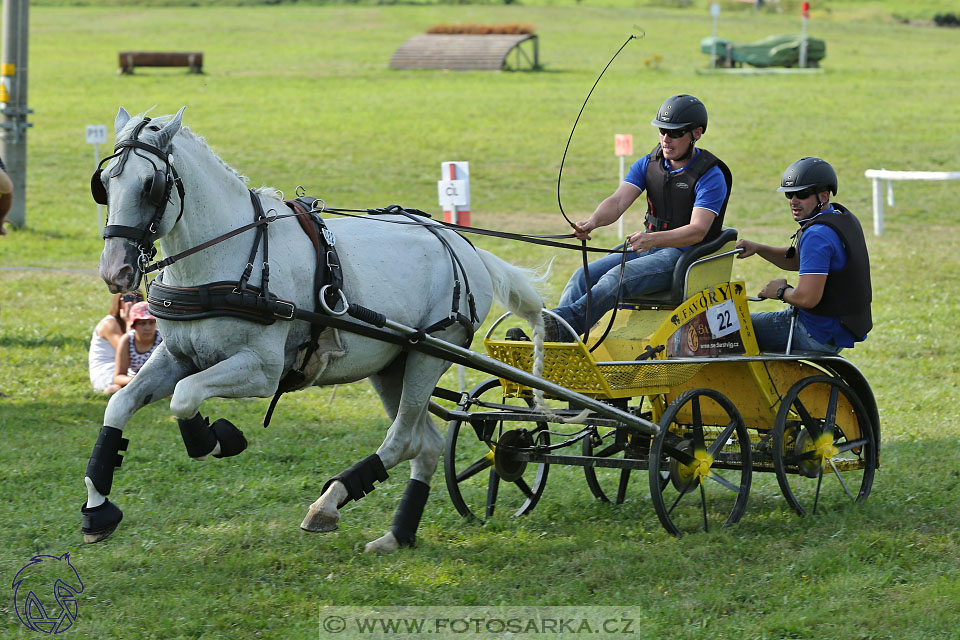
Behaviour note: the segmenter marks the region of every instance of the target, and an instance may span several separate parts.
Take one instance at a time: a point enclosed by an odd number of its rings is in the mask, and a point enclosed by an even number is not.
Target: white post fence
[[[892,182],[896,180],[914,180],[929,181],[960,180],[960,172],[895,171],[891,171],[883,169],[867,169],[864,176],[872,180],[873,213],[874,233],[878,236],[883,234],[883,221],[884,207],[881,181],[886,181],[887,193],[888,206],[894,206],[893,186]]]

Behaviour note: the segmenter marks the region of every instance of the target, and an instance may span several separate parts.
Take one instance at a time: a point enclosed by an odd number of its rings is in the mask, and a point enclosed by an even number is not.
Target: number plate
[[[709,327],[713,338],[720,338],[740,330],[740,324],[733,299],[727,301],[717,305],[708,308],[706,312]]]

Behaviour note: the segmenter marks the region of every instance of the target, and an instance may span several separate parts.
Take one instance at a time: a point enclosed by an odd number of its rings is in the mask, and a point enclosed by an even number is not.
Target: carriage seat
[[[624,298],[620,304],[629,307],[652,308],[674,308],[678,306],[692,294],[707,287],[730,279],[738,233],[735,228],[726,227],[722,229],[720,235],[712,241],[696,245],[685,251],[676,264],[670,289],[630,298]]]

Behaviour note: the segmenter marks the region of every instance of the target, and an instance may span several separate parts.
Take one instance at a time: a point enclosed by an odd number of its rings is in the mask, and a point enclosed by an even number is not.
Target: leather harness
[[[465,269],[445,237],[431,224],[417,223],[429,230],[443,245],[451,259],[454,287],[451,311],[447,317],[406,337],[332,316],[324,312],[335,308],[345,299],[342,293],[343,275],[333,233],[316,212],[317,199],[303,196],[286,202],[313,246],[316,258],[314,277],[314,312],[299,309],[293,302],[279,298],[269,291],[269,249],[267,225],[262,223],[267,217],[256,194],[250,190],[256,233],[247,264],[238,281],[221,281],[188,287],[164,284],[162,271],[149,286],[147,299],[152,315],[165,320],[182,321],[218,317],[232,317],[270,326],[277,320],[306,320],[311,326],[309,338],[297,348],[303,354],[299,367],[291,370],[282,378],[265,416],[264,427],[268,426],[276,405],[283,393],[300,388],[308,383],[306,370],[313,356],[320,348],[319,337],[326,328],[340,329],[407,347],[418,342],[422,335],[443,330],[454,324],[461,324],[467,331],[463,347],[470,343],[474,334],[473,323],[479,321]],[[383,315],[349,303],[344,311],[366,323],[383,327]],[[261,283],[259,287],[248,284],[257,253],[263,249]],[[414,220],[423,213],[394,205],[375,213],[401,215]],[[468,304],[468,316],[459,310],[462,287]]]

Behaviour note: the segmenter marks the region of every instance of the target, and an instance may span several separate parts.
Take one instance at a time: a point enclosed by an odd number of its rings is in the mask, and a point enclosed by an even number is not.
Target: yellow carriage
[[[623,502],[632,471],[647,471],[651,499],[662,525],[674,535],[736,523],[745,510],[753,472],[773,472],[790,507],[801,515],[861,501],[868,497],[879,460],[879,426],[877,408],[870,387],[857,369],[843,357],[804,353],[760,353],[755,339],[743,282],[729,281],[737,232],[728,228],[714,243],[688,251],[676,268],[673,289],[651,298],[624,301],[614,318],[603,317],[597,327],[611,327],[605,337],[589,336],[586,342],[546,343],[543,378],[560,388],[602,401],[637,418],[631,424],[587,410],[576,400],[547,414],[533,407],[531,387],[508,375],[488,380],[460,398],[457,411],[447,413],[450,419],[445,452],[445,475],[450,496],[461,515],[484,518],[506,508],[519,515],[533,510],[543,493],[550,464],[583,466],[590,491],[601,501]],[[484,341],[489,356],[513,369],[531,371],[533,359],[532,342],[493,338],[505,315],[489,330]],[[547,397],[569,401],[570,394],[548,392]],[[578,443],[580,456],[562,453]]]

